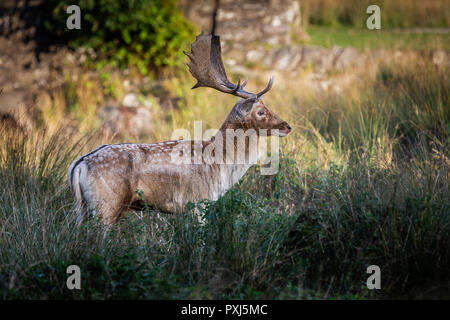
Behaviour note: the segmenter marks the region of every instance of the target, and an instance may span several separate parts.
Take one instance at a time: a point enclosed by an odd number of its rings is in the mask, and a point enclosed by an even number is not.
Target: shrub
[[[67,3],[56,0],[46,1],[44,11],[44,28],[50,35],[57,36],[72,47],[83,46],[94,49],[103,63],[107,62],[115,67],[136,66],[142,74],[147,74],[150,68],[172,67],[178,65],[180,54],[185,46],[191,41],[195,31],[193,27],[183,16],[176,6],[176,0],[167,0],[135,1],[121,0],[114,1],[102,0],[97,1],[89,0],[79,0],[76,4],[81,8],[81,30],[69,30],[66,26],[66,19],[70,16],[66,13]]]

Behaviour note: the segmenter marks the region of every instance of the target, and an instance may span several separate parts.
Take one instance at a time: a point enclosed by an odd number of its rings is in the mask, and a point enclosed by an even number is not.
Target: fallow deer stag
[[[257,148],[251,145],[252,141],[247,134],[250,130],[255,132],[258,141],[261,129],[268,135],[286,136],[292,129],[289,125],[265,106],[261,99],[272,87],[273,77],[261,92],[255,94],[244,90],[247,81],[235,85],[228,80],[221,57],[220,40],[218,36],[206,35],[202,32],[191,46],[191,53],[183,52],[191,59],[188,64],[191,74],[199,82],[192,88],[209,87],[241,98],[235,105],[217,133],[209,140],[175,140],[150,144],[138,144],[128,143],[103,145],[74,161],[71,165],[69,175],[69,183],[77,205],[77,226],[81,223],[89,212],[99,215],[103,222],[108,225],[118,221],[133,202],[141,199],[149,206],[167,213],[182,213],[187,202],[195,202],[206,199],[215,201],[236,183],[248,170],[257,156]],[[246,161],[238,161],[235,156],[229,154],[243,150]],[[187,156],[189,161],[181,163],[174,162],[174,155]],[[244,134],[244,148],[239,147],[237,141]],[[229,137],[230,130],[238,133]],[[135,190],[140,190],[138,195]]]

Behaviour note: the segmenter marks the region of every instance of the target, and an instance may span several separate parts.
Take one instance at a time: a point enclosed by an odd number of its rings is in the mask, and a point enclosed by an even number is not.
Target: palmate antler
[[[219,36],[209,35],[204,35],[203,32],[196,37],[196,41],[191,46],[191,53],[183,51],[190,59],[190,62],[187,64],[192,75],[198,81],[193,87],[193,89],[199,87],[208,87],[246,99],[249,98],[259,98],[271,89],[273,82],[273,76],[269,81],[265,89],[258,93],[254,93],[248,92],[243,89],[247,83],[247,78],[241,85],[240,78],[237,85],[236,85],[229,81],[222,61],[220,40]]]

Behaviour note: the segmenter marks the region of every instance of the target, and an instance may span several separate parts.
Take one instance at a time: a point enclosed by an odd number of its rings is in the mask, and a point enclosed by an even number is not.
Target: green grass
[[[340,46],[349,46],[354,47],[360,50],[369,49],[391,49],[404,50],[438,50],[436,49],[450,50],[450,32],[444,33],[419,33],[403,31],[403,32],[388,29],[374,30],[361,29],[341,27],[334,28],[310,25],[305,29],[310,37],[310,41],[304,42],[305,44],[318,45],[326,47],[330,47],[335,45]]]
[[[301,3],[303,21],[315,25],[334,27],[339,26],[344,26],[358,28],[365,28],[366,21],[369,16],[366,12],[367,7],[374,4],[379,6],[381,22],[383,28],[421,28],[426,27],[433,28],[437,27],[448,28],[450,24],[450,10],[447,0],[429,0],[425,1],[409,0],[379,0],[375,1],[369,0],[303,0]]]
[[[31,134],[0,127],[0,292],[2,299],[199,299],[356,299],[379,298],[449,298],[450,230],[449,90],[448,72],[434,66],[424,59],[398,65],[388,62],[376,67],[375,76],[358,78],[358,86],[351,85],[340,93],[315,93],[301,87],[301,82],[293,81],[283,90],[275,90],[266,96],[266,102],[290,122],[295,131],[284,140],[280,171],[275,176],[260,176],[258,166],[252,168],[236,186],[216,202],[191,205],[183,215],[165,215],[154,211],[132,212],[111,230],[105,231],[95,218],[75,229],[74,203],[68,187],[67,175],[70,162],[100,142],[94,136],[80,138],[64,129],[51,133],[37,129]],[[208,89],[187,95],[191,82],[174,80],[173,87],[184,96],[183,103],[170,120],[160,122],[163,132],[169,132],[173,124],[200,119],[220,121],[232,102],[231,98],[217,99],[214,112],[210,111],[211,97],[217,94]],[[366,288],[366,267],[373,264],[380,265],[382,272],[382,289],[374,292]],[[81,267],[81,290],[68,290],[65,285],[67,277],[66,269],[71,263]],[[200,214],[200,222],[194,209],[196,205]]]

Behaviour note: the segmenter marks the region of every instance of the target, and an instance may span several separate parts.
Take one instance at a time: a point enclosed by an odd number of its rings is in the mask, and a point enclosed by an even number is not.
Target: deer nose
[[[283,127],[290,132],[292,128],[291,127],[285,120],[282,124],[282,128]]]

